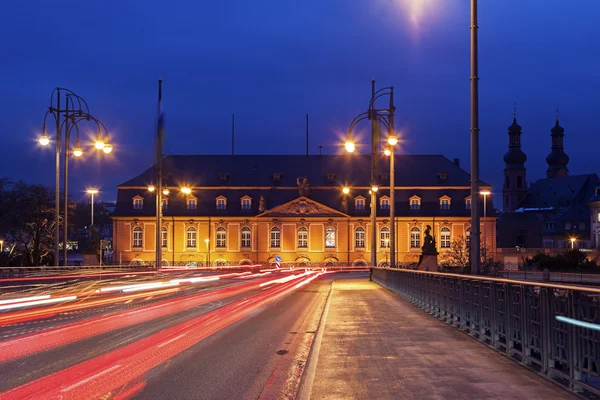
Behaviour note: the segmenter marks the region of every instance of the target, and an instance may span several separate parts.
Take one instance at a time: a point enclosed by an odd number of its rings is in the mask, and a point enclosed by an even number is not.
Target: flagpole
[[[161,241],[162,227],[161,221],[162,213],[162,180],[163,176],[162,165],[162,145],[164,130],[163,119],[162,96],[162,79],[159,78],[158,83],[158,104],[159,108],[158,113],[157,142],[157,178],[156,211],[156,263],[155,265],[156,269],[160,269],[162,262],[162,245]]]

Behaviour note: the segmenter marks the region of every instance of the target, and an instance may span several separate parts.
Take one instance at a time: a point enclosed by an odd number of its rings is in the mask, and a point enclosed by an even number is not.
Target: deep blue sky
[[[74,198],[82,199],[85,185],[101,187],[103,200],[115,199],[117,185],[140,173],[153,163],[156,112],[156,80],[160,74],[163,78],[167,154],[229,154],[231,114],[236,114],[236,148],[238,153],[304,153],[304,115],[310,114],[310,152],[316,154],[320,143],[331,154],[353,117],[367,108],[372,74],[379,86],[392,85],[396,88],[397,126],[405,140],[401,152],[413,154],[444,154],[449,158],[460,157],[463,166],[469,169],[469,0],[436,0],[162,1],[153,0],[53,1],[31,0],[4,4],[0,29],[0,75],[3,79],[0,107],[3,145],[0,151],[0,175],[54,186],[53,150],[41,148],[35,143],[53,86],[69,87],[87,100],[94,115],[104,121],[113,134],[115,150],[111,157],[88,156],[72,164],[70,183]],[[560,104],[560,121],[565,130],[565,143],[571,174],[598,172],[600,84],[600,3],[596,0],[508,0],[496,1],[480,0],[481,177],[501,191],[503,159],[508,144],[507,129],[512,120],[513,102],[517,103],[517,119],[523,127],[523,147],[528,156],[528,182],[544,177],[556,107]]]

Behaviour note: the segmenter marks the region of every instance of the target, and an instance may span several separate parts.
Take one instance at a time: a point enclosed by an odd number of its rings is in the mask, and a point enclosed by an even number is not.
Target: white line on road
[[[178,336],[157,346],[159,348],[163,347],[168,344],[181,338],[187,334],[182,334]]]

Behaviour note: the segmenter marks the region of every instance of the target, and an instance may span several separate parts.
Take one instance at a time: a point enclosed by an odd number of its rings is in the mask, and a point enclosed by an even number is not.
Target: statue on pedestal
[[[436,255],[440,254],[437,251],[435,241],[431,235],[431,229],[432,229],[430,225],[427,225],[425,231],[424,243],[422,247],[422,254],[425,255]]]
[[[437,255],[439,254],[437,251],[435,241],[431,234],[431,226],[427,225],[425,231],[424,243],[422,247],[422,254],[419,258],[419,262],[416,268],[423,271],[430,271],[434,272],[438,270]]]

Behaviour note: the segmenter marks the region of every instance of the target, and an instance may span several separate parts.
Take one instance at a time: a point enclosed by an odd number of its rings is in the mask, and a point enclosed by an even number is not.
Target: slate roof
[[[557,209],[569,207],[574,204],[585,204],[593,195],[599,177],[595,174],[567,176],[558,178],[547,178],[541,179],[532,184],[528,190],[528,194],[519,206],[519,208],[540,208],[553,207]]]

